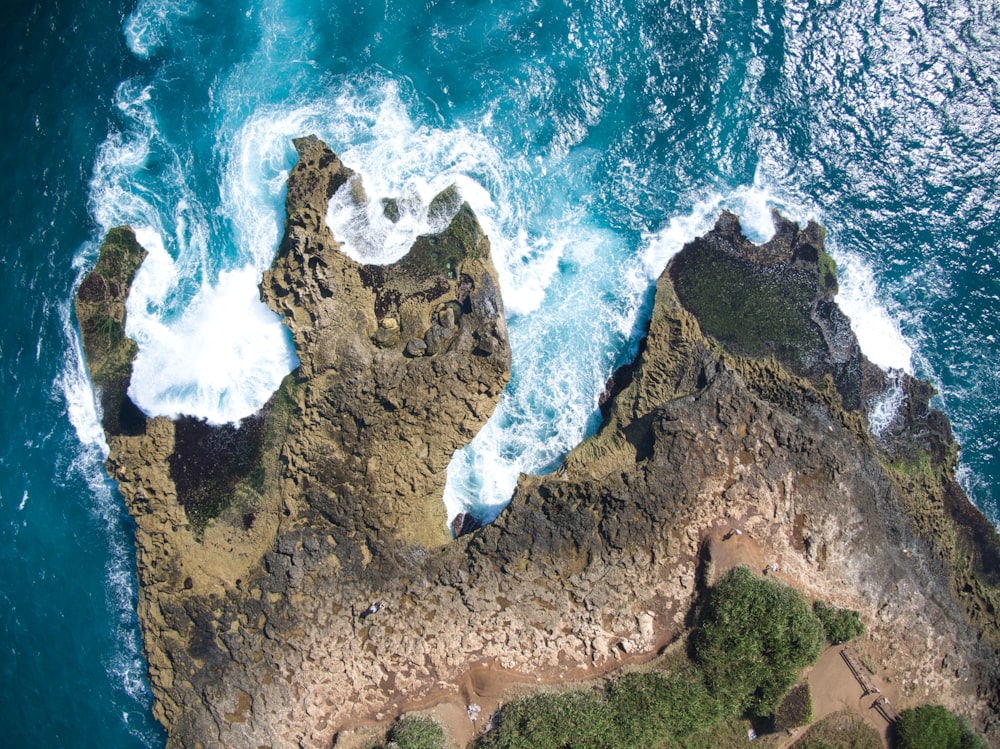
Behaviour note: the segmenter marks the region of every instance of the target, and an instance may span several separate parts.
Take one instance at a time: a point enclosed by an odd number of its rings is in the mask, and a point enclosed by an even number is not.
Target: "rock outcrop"
[[[822,248],[822,230],[779,221],[775,240],[759,248],[742,237],[737,218],[725,214],[713,232],[684,249],[659,280],[647,335],[637,362],[616,375],[601,430],[572,451],[554,475],[521,478],[511,504],[493,523],[450,541],[440,500],[447,460],[487,419],[507,380],[510,358],[499,291],[485,236],[468,206],[461,205],[442,234],[419,239],[409,255],[394,266],[361,266],[343,255],[323,218],[330,196],[346,186],[364,199],[355,177],[321,141],[298,139],[299,162],[289,177],[285,235],[261,295],[288,322],[301,364],[246,433],[207,431],[157,417],[129,430],[105,421],[111,453],[108,463],[136,520],[140,617],[158,718],[168,727],[170,746],[329,747],[343,728],[392,719],[401,710],[455,695],[474,702],[484,674],[499,671],[546,683],[603,673],[654,654],[683,631],[706,574],[704,540],[735,525],[762,544],[787,579],[808,594],[859,610],[873,639],[893,661],[899,690],[914,702],[931,695],[965,714],[997,741],[998,617],[993,557],[998,544],[954,482],[955,445],[916,381],[905,380],[897,418],[880,437],[869,433],[865,409],[890,381],[864,359],[834,302],[835,273]],[[101,354],[79,314],[92,373]]]

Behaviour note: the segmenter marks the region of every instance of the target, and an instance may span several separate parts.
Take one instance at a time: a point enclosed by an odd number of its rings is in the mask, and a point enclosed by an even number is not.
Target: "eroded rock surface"
[[[877,440],[867,431],[866,403],[886,382],[863,359],[836,309],[819,228],[780,224],[776,244],[761,249],[744,240],[735,217],[725,216],[703,244],[743,270],[765,268],[773,284],[794,283],[801,305],[786,308],[803,337],[791,350],[766,326],[767,305],[750,338],[726,337],[725,310],[695,315],[680,302],[703,273],[698,242],[688,246],[659,280],[647,338],[636,363],[616,376],[601,431],[572,451],[559,471],[547,477],[522,477],[511,504],[494,523],[449,542],[440,499],[447,462],[488,417],[507,379],[509,354],[499,293],[485,238],[468,206],[460,206],[445,233],[420,240],[405,260],[391,267],[361,266],[343,255],[324,221],[326,202],[352,175],[323,143],[311,137],[295,142],[301,159],[289,178],[285,238],[262,284],[263,297],[289,324],[301,364],[264,411],[258,466],[233,484],[231,502],[200,527],[194,527],[169,470],[179,427],[166,419],[150,419],[139,434],[109,434],[109,465],[135,518],[140,585],[139,611],[158,718],[168,727],[170,746],[329,747],[343,727],[392,719],[400,710],[456,694],[475,699],[475,673],[501,669],[542,682],[576,678],[648,657],[681,632],[704,579],[703,543],[708,534],[737,525],[764,546],[788,580],[810,595],[859,610],[871,636],[891,654],[900,689],[909,699],[945,701],[997,737],[997,601],[988,552],[969,566],[969,526],[996,544],[975,517],[954,481],[954,443],[912,382],[895,425]]]

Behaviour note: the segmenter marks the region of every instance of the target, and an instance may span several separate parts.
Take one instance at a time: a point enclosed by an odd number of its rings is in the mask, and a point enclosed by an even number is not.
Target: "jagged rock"
[[[808,377],[818,383],[823,376],[831,374],[847,410],[857,410],[871,393],[882,388],[883,377],[879,369],[864,359],[848,320],[833,300],[837,290],[835,263],[824,250],[825,231],[812,221],[803,229],[774,213],[775,235],[765,245],[756,246],[743,235],[737,218],[725,210],[711,233],[690,243],[672,260],[669,271],[680,302],[697,316],[704,331],[730,347],[734,352],[757,357],[773,355],[795,374]]]
[[[167,419],[149,419],[140,435],[109,435],[109,466],[136,521],[139,610],[157,717],[168,729],[170,747],[329,747],[340,730],[382,720],[475,684],[474,673],[509,671],[548,681],[602,673],[651,656],[683,631],[700,584],[699,566],[706,539],[738,524],[803,592],[856,609],[876,641],[893,642],[898,688],[907,696],[931,693],[997,737],[997,612],[989,579],[962,571],[962,545],[941,546],[937,538],[956,534],[955,516],[933,508],[967,503],[953,481],[953,448],[927,446],[946,437],[914,388],[908,407],[917,431],[902,422],[883,444],[869,434],[864,416],[865,366],[831,305],[834,291],[819,229],[780,223],[777,240],[759,249],[743,238],[735,218],[725,214],[715,232],[683,251],[659,280],[648,331],[636,362],[614,375],[601,430],[571,452],[555,475],[522,477],[510,505],[493,523],[449,542],[440,499],[448,459],[491,413],[508,375],[510,354],[490,248],[470,209],[463,204],[440,235],[419,239],[408,256],[393,266],[361,266],[342,255],[324,220],[326,202],[352,175],[320,140],[296,140],[300,161],[289,177],[285,238],[261,285],[263,298],[287,320],[301,364],[268,406],[251,511],[230,507],[195,533],[169,469],[180,427]],[[761,306],[749,334],[727,326],[726,314],[754,315],[736,302],[749,285],[730,286],[728,311],[704,308],[700,274],[708,257],[759,281],[763,267],[776,286],[766,293],[799,300],[785,310],[804,319],[776,322]],[[910,483],[892,455],[944,454],[945,458]],[[102,298],[104,281],[88,284],[85,295]],[[406,355],[411,340],[428,346],[419,357]],[[791,346],[780,338],[790,329],[803,333]],[[374,601],[385,602],[376,615],[361,617]]]
[[[469,534],[481,526],[479,521],[470,513],[463,512],[459,512],[452,521],[451,527],[453,535],[456,539]]]
[[[110,230],[102,245],[96,266],[82,281],[75,300],[75,311],[81,334],[84,353],[101,412],[102,425],[107,434],[139,434],[146,420],[127,394],[132,371],[132,364],[137,350],[135,342],[125,336],[125,302],[134,277],[147,253],[138,243],[132,230],[128,226]]]

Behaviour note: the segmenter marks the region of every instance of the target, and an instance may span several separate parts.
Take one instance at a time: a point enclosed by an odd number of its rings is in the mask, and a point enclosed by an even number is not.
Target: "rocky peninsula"
[[[338,189],[367,201],[360,179],[322,141],[310,136],[294,141],[300,157],[288,180],[284,237],[261,284],[261,297],[289,326],[300,363],[258,416],[220,428],[192,419],[146,418],[126,395],[136,346],[124,335],[125,297],[144,253],[127,227],[111,232],[77,296],[77,316],[110,450],[107,466],[135,519],[140,621],[157,719],[167,728],[170,747],[324,747],[350,745],[364,726],[385,726],[405,711],[440,705],[496,704],[502,683],[552,684],[592,678],[652,658],[686,632],[697,597],[722,569],[720,537],[736,528],[778,575],[805,595],[860,611],[875,668],[889,674],[904,703],[941,702],[967,717],[995,746],[1000,742],[1000,543],[992,526],[969,502],[954,477],[958,450],[945,417],[930,407],[931,387],[900,373],[884,373],[865,359],[836,301],[836,272],[819,225],[798,226],[777,216],[775,238],[758,247],[744,237],[737,217],[724,212],[713,231],[683,248],[659,278],[647,333],[635,363],[613,375],[602,405],[604,424],[549,476],[522,476],[510,505],[492,524],[451,537],[441,499],[449,459],[488,420],[508,380],[511,360],[500,289],[488,242],[473,212],[453,189],[443,192],[429,208],[452,218],[442,233],[419,238],[405,258],[390,266],[361,265],[346,256],[325,222],[327,203]],[[877,435],[869,427],[869,413],[893,387],[900,397]]]

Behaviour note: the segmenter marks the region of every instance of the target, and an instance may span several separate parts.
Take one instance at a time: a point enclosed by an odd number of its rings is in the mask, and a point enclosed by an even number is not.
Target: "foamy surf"
[[[537,305],[522,319],[515,315],[509,323],[515,364],[511,384],[493,417],[469,445],[456,453],[449,469],[444,500],[451,520],[460,512],[471,512],[484,521],[492,519],[509,501],[520,473],[544,473],[555,468],[567,452],[599,426],[597,401],[615,367],[634,355],[651,283],[661,274],[671,258],[687,243],[711,230],[723,208],[739,215],[745,235],[758,244],[774,237],[773,209],[802,224],[815,214],[759,186],[744,186],[729,191],[712,193],[693,202],[689,212],[671,217],[659,231],[642,235],[638,248],[626,248],[615,260],[616,274],[607,273],[608,257],[594,248],[624,243],[622,238],[579,225],[559,224],[564,238],[549,256],[556,259],[557,270],[547,278]],[[867,296],[859,291],[859,279],[870,279],[856,253],[833,251],[849,270],[841,281],[842,295],[855,330],[865,330],[861,348],[878,364],[897,367],[908,360],[908,348],[896,326],[884,324],[891,319],[867,286]],[[892,390],[875,406],[873,428],[879,430],[894,402]],[[581,268],[602,267],[605,273],[580,273]]]
[[[74,428],[77,444],[67,447],[71,455],[62,480],[72,486],[79,476],[86,485],[90,513],[104,529],[108,547],[105,569],[105,589],[106,609],[111,617],[110,625],[116,646],[103,664],[112,682],[118,686],[138,710],[149,710],[152,701],[146,678],[146,666],[136,625],[135,602],[134,550],[130,530],[125,522],[120,500],[107,476],[104,464],[109,452],[83,356],[79,335],[73,321],[70,303],[59,307],[65,345],[62,365],[52,388],[62,396],[68,419]],[[138,728],[129,730],[138,738],[144,738]],[[82,278],[83,263],[77,261],[77,270]],[[76,259],[91,256],[92,250],[87,250]],[[27,497],[26,490],[19,510],[24,508]],[[127,723],[129,713],[125,712],[122,718]]]

